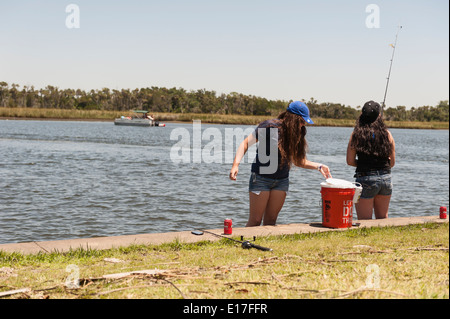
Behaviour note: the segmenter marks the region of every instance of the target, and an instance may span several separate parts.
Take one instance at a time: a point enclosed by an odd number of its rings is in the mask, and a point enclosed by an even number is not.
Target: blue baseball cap
[[[314,123],[310,117],[310,113],[308,108],[306,104],[300,101],[296,101],[291,103],[290,104],[286,110],[294,114],[302,116],[303,119],[309,124],[314,124]]]

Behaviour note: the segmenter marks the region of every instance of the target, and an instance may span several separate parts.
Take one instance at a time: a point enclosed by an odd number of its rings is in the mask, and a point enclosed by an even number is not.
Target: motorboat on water
[[[148,115],[149,112],[144,110],[141,110],[137,111],[133,111],[133,116],[121,116],[120,118],[116,118],[114,122],[115,125],[132,126],[142,126],[146,127],[151,126],[155,126],[164,127],[165,125],[164,123],[160,123],[153,118],[153,117]]]

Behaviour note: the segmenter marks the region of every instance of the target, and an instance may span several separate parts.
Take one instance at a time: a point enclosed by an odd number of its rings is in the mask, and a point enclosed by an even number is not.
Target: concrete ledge
[[[191,231],[183,231],[181,232],[159,233],[135,235],[75,239],[54,241],[33,242],[6,244],[0,244],[0,251],[9,252],[16,252],[24,254],[35,254],[39,253],[64,252],[78,248],[99,250],[130,246],[131,245],[155,245],[174,242],[176,240],[185,243],[190,243],[208,240],[213,241],[219,240],[220,238],[211,234],[205,233],[200,236],[191,234]],[[265,226],[246,228],[233,228],[233,234],[229,237],[237,237],[244,236],[245,239],[250,239],[254,236],[269,236],[284,235],[330,231],[344,231],[347,229],[333,229],[324,227],[319,223],[311,223],[309,224],[292,224],[272,226]],[[414,224],[435,223],[448,223],[448,219],[441,219],[437,216],[423,216],[421,217],[387,218],[388,219],[353,221],[361,225],[352,227],[351,229],[369,227],[402,226]],[[220,235],[223,235],[223,229],[212,229],[207,231]]]

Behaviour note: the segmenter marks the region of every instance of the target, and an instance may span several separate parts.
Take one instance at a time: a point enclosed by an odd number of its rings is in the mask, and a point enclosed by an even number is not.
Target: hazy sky
[[[371,99],[382,102],[394,43],[399,24],[403,26],[399,34],[386,104],[392,107],[403,105],[408,107],[438,104],[440,100],[449,100],[449,0],[231,0],[156,0],[142,1],[63,0],[44,1],[0,0],[0,80],[21,85],[33,85],[37,88],[53,85],[62,88],[99,89],[106,87],[113,89],[151,87],[181,87],[187,90],[207,89],[222,93],[236,92],[273,99],[290,100],[315,98],[319,102],[335,102],[356,107]],[[68,28],[76,24],[75,11],[66,12],[66,7],[74,3],[79,9],[79,28]],[[376,10],[365,11],[370,4],[375,4],[379,10],[379,16]]]

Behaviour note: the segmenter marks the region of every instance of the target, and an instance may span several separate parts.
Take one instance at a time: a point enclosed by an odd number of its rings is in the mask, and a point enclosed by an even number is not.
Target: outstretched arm
[[[257,142],[257,140],[254,134],[250,134],[240,145],[236,153],[236,154],[232,167],[230,171],[229,178],[232,180],[236,180],[239,169],[239,165],[242,159],[250,146],[251,146]]]
[[[332,178],[332,176],[329,167],[326,165],[310,161],[306,159],[305,159],[303,163],[300,167],[307,169],[315,169],[319,170],[322,175],[326,178]]]

